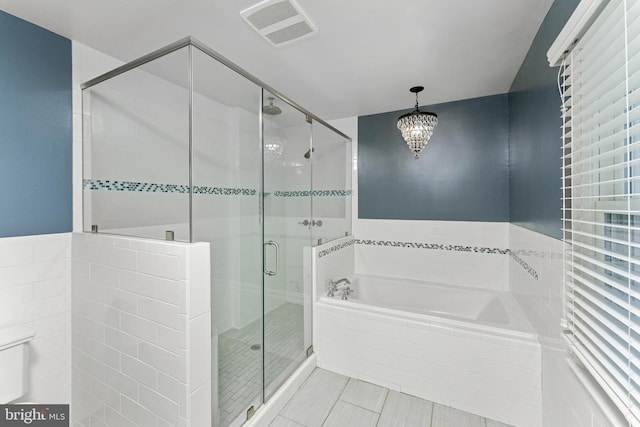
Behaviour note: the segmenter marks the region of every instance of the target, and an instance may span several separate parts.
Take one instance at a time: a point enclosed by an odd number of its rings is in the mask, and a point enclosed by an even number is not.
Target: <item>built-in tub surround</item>
[[[320,367],[409,394],[518,426],[541,426],[541,388],[540,345],[522,312],[508,292],[448,285],[440,286],[413,280],[399,279],[391,280],[379,277],[354,274],[352,260],[356,258],[357,244],[348,244],[353,237],[314,248],[315,295],[314,310],[314,346]],[[346,300],[326,297],[326,285],[329,279],[349,277],[356,291]],[[463,311],[457,301],[461,299],[468,301]],[[421,308],[419,300],[427,301]]]
[[[469,331],[457,322],[449,322],[444,318],[434,323],[434,317],[397,316],[397,312],[390,310],[386,313],[379,309],[336,300],[325,301],[315,304],[314,346],[318,357],[318,366],[333,371],[392,389],[518,426],[541,426],[541,396],[540,347],[532,333],[528,337],[514,336],[508,329],[506,334],[495,334],[495,328],[487,328],[483,333],[475,323]]]
[[[211,423],[212,396],[211,387],[217,385],[211,369],[211,331],[209,277],[209,245],[205,243],[189,244],[90,234],[74,234],[72,263],[73,279],[72,312],[73,339],[72,344],[72,422],[82,426],[103,425],[118,427],[141,425],[205,426]]]

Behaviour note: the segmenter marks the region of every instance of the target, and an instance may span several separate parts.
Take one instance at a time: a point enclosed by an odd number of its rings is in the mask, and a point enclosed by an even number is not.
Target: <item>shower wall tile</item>
[[[23,325],[35,330],[35,337],[30,343],[30,366],[29,391],[19,401],[31,401],[39,403],[71,403],[71,307],[70,303],[71,285],[71,233],[30,236],[0,239],[0,329],[17,325]]]
[[[99,422],[108,426],[135,425],[172,425],[199,426],[210,422],[210,406],[204,399],[211,396],[211,327],[209,307],[209,245],[205,243],[190,244],[75,233],[73,237],[73,253],[71,261],[73,276],[73,327],[72,352],[73,391],[72,416],[73,422],[85,427]],[[181,266],[185,267],[185,280],[178,280]],[[189,304],[191,294],[200,298],[197,304]]]

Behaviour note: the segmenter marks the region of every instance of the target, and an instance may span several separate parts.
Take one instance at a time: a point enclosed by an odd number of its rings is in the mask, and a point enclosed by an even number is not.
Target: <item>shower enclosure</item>
[[[83,143],[84,231],[148,238],[210,243],[212,343],[212,410],[214,426],[238,425],[270,397],[312,352],[310,252],[304,249],[351,233],[351,139],[198,42],[189,37],[83,84]]]

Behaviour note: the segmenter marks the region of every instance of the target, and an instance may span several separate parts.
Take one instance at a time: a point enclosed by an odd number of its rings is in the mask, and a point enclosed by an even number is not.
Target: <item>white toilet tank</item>
[[[32,340],[35,334],[33,330],[27,327],[21,326],[0,327],[0,404],[4,404],[15,400],[26,394],[28,387],[29,354],[28,347],[28,342]]]

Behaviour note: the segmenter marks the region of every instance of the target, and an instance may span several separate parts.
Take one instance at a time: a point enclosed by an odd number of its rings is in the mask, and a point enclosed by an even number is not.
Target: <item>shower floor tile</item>
[[[221,427],[227,426],[239,415],[243,413],[253,404],[256,398],[261,399],[262,391],[262,347],[263,343],[261,318],[242,328],[233,328],[218,336],[218,371],[219,415]],[[282,304],[265,315],[266,332],[265,337],[265,379],[267,394],[280,385],[278,381],[280,376],[284,379],[296,368],[303,358],[304,352],[303,348],[304,340],[302,327],[303,321],[303,305],[288,303]]]
[[[332,427],[376,426],[381,427],[481,427],[490,426],[511,427],[506,424],[501,423],[469,413],[394,391],[318,368],[317,368],[300,388],[275,420],[271,423],[269,427],[309,427],[313,426]]]

